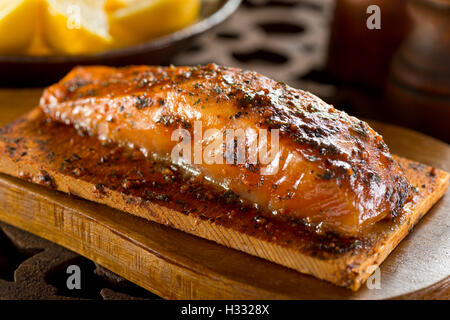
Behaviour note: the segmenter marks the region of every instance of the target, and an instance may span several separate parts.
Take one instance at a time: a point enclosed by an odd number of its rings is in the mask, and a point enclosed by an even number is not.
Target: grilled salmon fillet
[[[254,72],[211,65],[194,67],[177,67],[137,66],[118,68],[97,66],[76,68],[58,83],[46,89],[40,101],[40,107],[50,119],[75,126],[80,131],[117,144],[138,148],[150,158],[170,162],[206,183],[235,194],[244,202],[252,205],[271,218],[307,223],[317,231],[328,231],[346,235],[357,235],[381,219],[395,217],[411,197],[411,188],[401,168],[391,156],[381,136],[365,123],[334,108],[308,92],[292,88],[283,83],[274,81]],[[181,133],[189,133],[192,140],[187,140],[193,153],[174,158],[173,151],[180,144]],[[223,163],[198,159],[195,150],[200,147],[203,155],[214,155],[215,160],[223,157]],[[266,160],[252,158],[251,152],[268,149]],[[245,139],[236,138],[226,140],[231,129],[242,132]],[[258,134],[267,129],[266,141]],[[244,159],[238,157],[238,150],[244,150]],[[232,157],[226,148],[231,140]],[[217,143],[217,137],[223,138],[224,143]],[[237,160],[230,164],[229,158]],[[255,141],[261,142],[255,148]]]

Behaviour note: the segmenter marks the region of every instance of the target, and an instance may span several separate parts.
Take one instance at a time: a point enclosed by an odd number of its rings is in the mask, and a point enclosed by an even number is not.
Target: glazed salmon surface
[[[138,148],[150,158],[170,162],[218,189],[232,191],[244,201],[260,209],[263,215],[278,219],[297,220],[311,225],[319,231],[323,230],[348,235],[357,235],[379,220],[397,216],[411,196],[410,186],[398,164],[393,160],[383,139],[364,122],[339,111],[308,92],[292,88],[283,83],[274,81],[256,73],[211,64],[197,67],[167,67],[137,66],[118,68],[96,66],[76,68],[58,83],[46,89],[41,99],[40,106],[49,118],[75,126],[79,130],[111,142]],[[256,147],[269,149],[268,162],[248,157],[241,163],[226,163],[225,145],[213,142],[222,135],[225,142],[228,129],[243,129],[245,133],[244,148],[248,155],[253,148],[256,134],[261,129],[268,129],[267,144],[261,143]],[[172,158],[172,152],[182,139],[173,132],[179,129],[190,134],[192,150],[191,157]],[[223,163],[195,159],[195,134],[201,123],[200,145],[204,153],[224,158]],[[272,148],[271,140],[276,134],[272,130],[279,130],[279,148]],[[240,139],[232,139],[232,143],[239,144]],[[208,129],[218,129],[212,133],[208,135]]]

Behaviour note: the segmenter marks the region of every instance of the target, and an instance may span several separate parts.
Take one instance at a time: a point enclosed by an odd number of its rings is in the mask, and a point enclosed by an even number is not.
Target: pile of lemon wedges
[[[0,54],[20,54],[39,55],[62,54],[66,55],[89,54],[115,48],[134,44],[167,34],[180,29],[192,23],[197,19],[200,8],[200,0],[0,0]]]

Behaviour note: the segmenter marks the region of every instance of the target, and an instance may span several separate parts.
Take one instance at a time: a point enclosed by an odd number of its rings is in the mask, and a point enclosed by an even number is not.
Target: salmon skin
[[[327,231],[350,236],[358,235],[381,219],[396,217],[411,198],[411,187],[398,163],[393,159],[381,136],[364,122],[336,109],[309,93],[272,80],[257,73],[210,64],[205,66],[185,67],[136,66],[117,68],[99,66],[77,67],[58,83],[45,89],[39,105],[50,119],[72,125],[78,129],[107,141],[139,148],[149,157],[172,162],[189,174],[195,175],[207,183],[232,193],[259,209],[263,215],[273,218],[299,222],[311,225],[317,231]],[[194,148],[196,131],[201,125],[200,146],[204,152],[228,159],[223,144],[215,143],[217,137],[226,137],[228,130],[244,130],[244,140],[234,139],[244,147],[244,155],[254,151],[255,134],[267,130],[266,144],[257,145],[257,150],[271,147],[265,162],[249,157],[240,162],[230,163],[224,162],[191,161],[196,155],[173,158],[173,151],[181,141],[173,138],[176,132],[188,133],[192,138],[191,144]],[[276,149],[269,141],[279,142]]]

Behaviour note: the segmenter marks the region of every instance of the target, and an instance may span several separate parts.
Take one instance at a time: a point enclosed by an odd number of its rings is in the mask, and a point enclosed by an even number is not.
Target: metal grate
[[[24,231],[0,222],[0,299],[102,299],[106,300],[135,299],[158,299],[160,298],[87,259],[62,247]],[[66,285],[67,277],[66,270],[69,265],[78,265],[81,270],[81,290],[69,290]]]
[[[329,26],[333,16],[334,0],[246,0],[233,16],[219,27],[203,35],[186,51],[179,54],[175,59],[174,64],[179,65],[193,65],[213,62],[224,65],[237,67],[256,71],[273,79],[283,81],[294,87],[310,91],[325,99],[334,93],[334,86],[317,82],[308,79],[308,74],[322,68],[325,64],[329,34]]]

